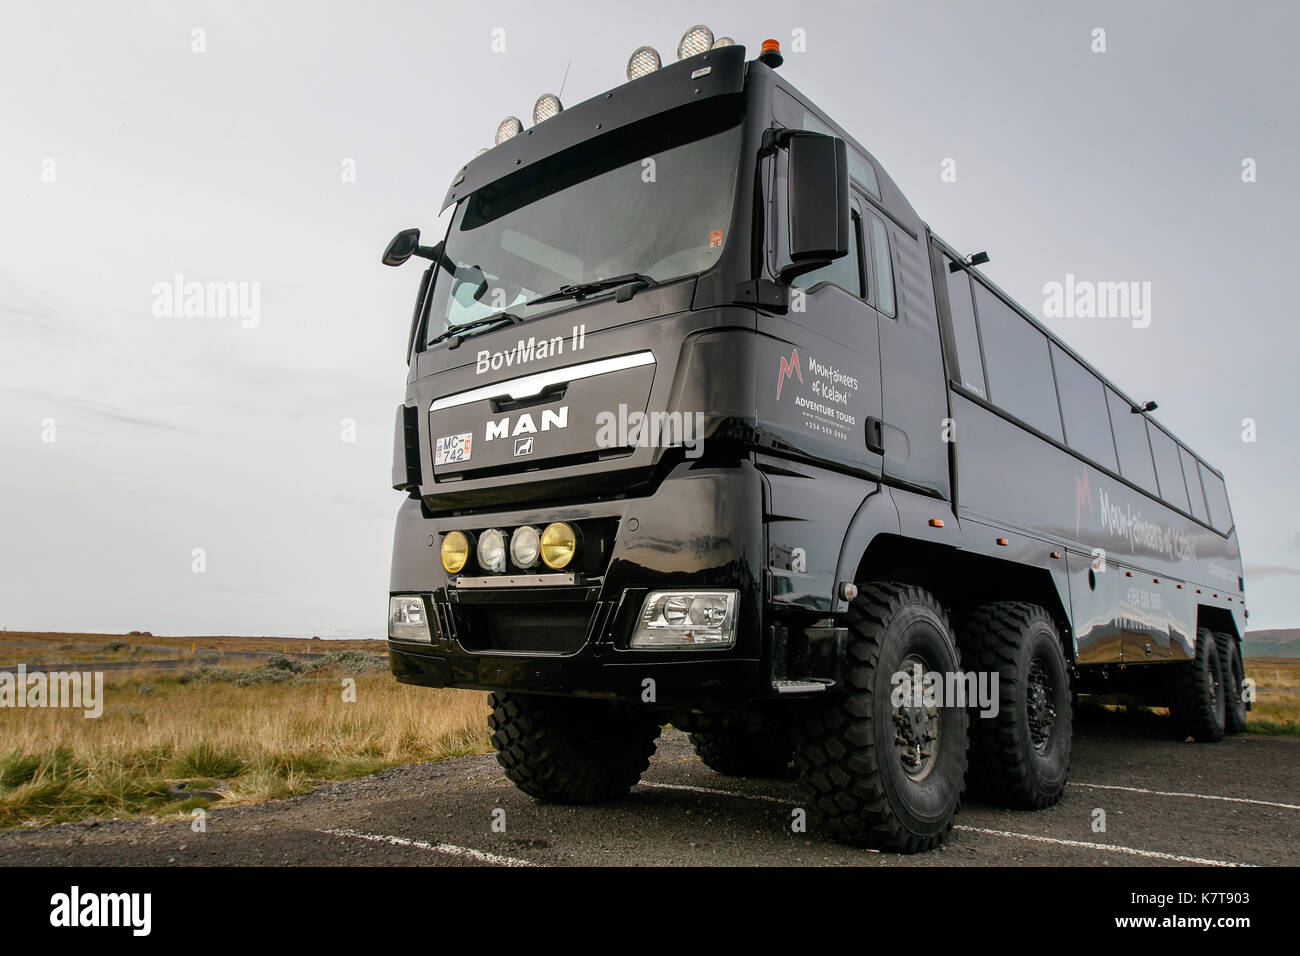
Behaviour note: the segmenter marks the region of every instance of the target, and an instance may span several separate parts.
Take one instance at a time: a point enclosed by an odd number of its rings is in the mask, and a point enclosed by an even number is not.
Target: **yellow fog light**
[[[453,531],[444,536],[441,546],[440,559],[444,570],[450,574],[457,574],[465,567],[470,551],[470,545],[467,537],[463,532]]]
[[[540,549],[543,562],[552,569],[559,570],[569,565],[575,555],[577,545],[576,534],[571,526],[563,522],[556,522],[548,525],[542,533],[540,540]]]

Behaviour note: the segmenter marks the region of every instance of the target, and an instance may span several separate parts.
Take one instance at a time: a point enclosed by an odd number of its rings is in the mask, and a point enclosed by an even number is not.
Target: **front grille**
[[[587,602],[570,603],[520,604],[452,604],[452,612],[455,617],[457,641],[468,650],[476,652],[490,652],[494,651],[563,654],[577,652],[585,644],[597,605]]]

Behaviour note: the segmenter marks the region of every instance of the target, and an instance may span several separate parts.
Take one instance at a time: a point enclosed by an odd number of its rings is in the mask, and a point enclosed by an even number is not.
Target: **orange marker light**
[[[780,51],[779,41],[772,39],[767,39],[762,42],[761,49],[762,52],[773,51]]]
[[[937,518],[933,518],[929,520],[929,526],[936,528],[944,528],[944,520]]]
[[[1009,546],[1009,541],[1005,538],[1000,537],[996,539],[996,543],[1000,546]]]

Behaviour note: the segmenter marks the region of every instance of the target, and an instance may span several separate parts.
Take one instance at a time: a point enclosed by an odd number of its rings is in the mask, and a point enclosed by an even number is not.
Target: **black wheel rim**
[[[1055,683],[1046,662],[1041,658],[1035,658],[1031,663],[1028,674],[1026,704],[1030,741],[1036,753],[1045,754],[1051,745],[1057,721]]]
[[[901,694],[904,704],[894,708],[893,715],[896,753],[904,773],[915,782],[924,779],[934,767],[939,747],[942,721],[938,703],[925,701],[924,686],[916,684],[914,678],[917,673],[923,676],[930,671],[926,661],[917,654],[910,654],[898,668],[905,676],[901,683]],[[921,701],[919,706],[912,705],[913,698]]]

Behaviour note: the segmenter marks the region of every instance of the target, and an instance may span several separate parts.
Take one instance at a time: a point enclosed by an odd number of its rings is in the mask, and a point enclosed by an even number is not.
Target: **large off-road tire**
[[[1214,742],[1223,739],[1226,726],[1226,699],[1224,675],[1214,634],[1208,628],[1199,628],[1197,634],[1196,651],[1194,661],[1169,665],[1170,710],[1177,728],[1182,734],[1194,737],[1199,742]]]
[[[1071,758],[1072,716],[1068,666],[1057,629],[1046,609],[1027,603],[1009,602],[981,606],[965,617],[957,629],[965,669],[978,675],[997,674],[997,714],[980,717],[980,707],[972,700],[970,710],[969,796],[1004,806],[1039,809],[1058,803],[1064,792]]]
[[[747,722],[742,717],[714,718],[689,735],[690,742],[703,762],[714,771],[727,776],[754,777],[775,777],[783,774],[791,762],[794,746],[789,729],[769,722]]]
[[[894,674],[911,674],[914,663],[925,673],[953,673],[959,669],[958,655],[945,611],[934,597],[921,588],[895,583],[863,584],[847,613],[847,657],[843,664],[844,693],[811,706],[795,727],[795,761],[814,832],[822,832],[844,843],[909,853],[929,850],[939,844],[950,830],[960,804],[966,767],[967,715],[963,707],[944,706],[896,706]]]
[[[648,765],[661,727],[652,718],[600,701],[496,692],[489,697],[491,741],[507,777],[523,792],[543,802],[570,804],[594,804],[616,799],[635,785]]]
[[[1215,632],[1215,640],[1224,678],[1225,692],[1225,734],[1237,734],[1246,730],[1248,706],[1244,698],[1244,664],[1239,644],[1233,635],[1225,632]]]

